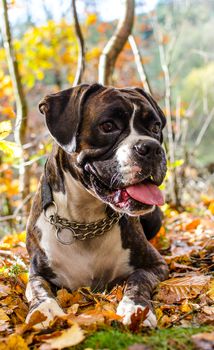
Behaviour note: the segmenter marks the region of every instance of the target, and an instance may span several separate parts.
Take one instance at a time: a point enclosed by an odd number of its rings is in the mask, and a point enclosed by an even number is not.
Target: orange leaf
[[[200,224],[200,220],[201,219],[197,218],[195,219],[189,223],[185,226],[185,229],[188,231],[194,230],[196,228],[198,228],[196,227]]]

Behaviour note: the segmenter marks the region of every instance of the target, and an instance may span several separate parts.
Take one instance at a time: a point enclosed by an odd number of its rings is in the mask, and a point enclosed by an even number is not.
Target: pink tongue
[[[162,193],[156,185],[150,183],[146,183],[144,184],[139,184],[127,187],[126,190],[129,195],[134,199],[142,203],[152,205],[156,205],[160,206],[164,204],[164,198]]]

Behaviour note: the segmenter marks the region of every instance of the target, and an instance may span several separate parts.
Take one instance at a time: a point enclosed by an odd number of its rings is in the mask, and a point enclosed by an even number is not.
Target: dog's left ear
[[[140,88],[135,88],[136,91],[142,95],[147,99],[158,114],[161,120],[162,124],[162,127],[163,129],[166,124],[166,118],[163,112],[160,107],[159,107],[157,103],[151,95],[147,93],[144,89]],[[161,141],[162,143],[162,140]]]
[[[71,153],[76,151],[77,141],[76,143],[76,138],[81,120],[82,112],[82,108],[88,96],[102,87],[102,85],[96,84],[91,85],[87,84],[83,84],[72,88],[58,92],[58,93],[47,95],[39,104],[39,109],[41,113],[45,115],[46,123],[50,133],[55,140],[66,152]]]

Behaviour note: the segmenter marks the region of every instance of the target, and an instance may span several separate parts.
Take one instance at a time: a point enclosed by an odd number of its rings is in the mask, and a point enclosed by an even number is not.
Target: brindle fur
[[[59,140],[60,146],[55,144],[46,164],[45,176],[53,192],[65,194],[68,192],[68,185],[64,178],[66,173],[71,175],[74,179],[82,183],[85,188],[90,189],[90,185],[85,179],[83,170],[80,165],[87,157],[96,152],[92,143],[98,144],[99,148],[97,153],[99,161],[107,158],[111,148],[103,155],[99,149],[106,148],[101,139],[97,140],[94,134],[89,132],[89,124],[95,125],[96,121],[96,116],[94,110],[94,106],[99,103],[100,114],[105,104],[109,101],[113,101],[116,93],[119,96],[120,106],[124,111],[124,118],[128,118],[131,109],[129,101],[130,95],[134,98],[140,98],[134,92],[121,89],[121,91],[113,89],[109,89],[95,84],[95,87],[89,87],[89,92],[86,90],[85,96],[82,97],[81,92],[86,89],[85,85],[69,91],[63,92],[57,107],[56,106],[57,113],[65,114],[66,121],[60,120],[66,124],[61,126]],[[159,209],[157,209],[146,216],[142,216],[140,221],[135,217],[131,217],[124,214],[119,223],[119,227],[122,245],[122,249],[130,251],[130,258],[129,263],[133,270],[133,272],[127,276],[118,276],[113,280],[108,280],[107,276],[105,281],[111,286],[118,281],[122,282],[126,281],[125,295],[126,295],[137,304],[147,305],[151,308],[151,297],[154,289],[158,282],[164,280],[168,274],[167,266],[160,254],[156,251],[148,241],[144,233],[143,227],[145,224],[145,230],[149,237],[158,231],[161,223],[161,217]],[[52,270],[45,252],[41,244],[41,238],[43,234],[37,225],[38,220],[42,212],[41,185],[40,185],[34,200],[27,226],[27,247],[31,260],[29,285],[30,315],[47,298],[54,298],[53,289],[53,281],[56,277],[55,271]],[[84,108],[88,107],[84,117],[79,115],[80,120],[74,119],[75,126],[72,136],[73,137],[75,133],[76,140],[72,144],[72,153],[69,149],[70,154],[65,151],[69,140],[66,131],[68,120],[68,112],[61,103],[67,104],[72,93],[75,99],[79,96],[82,100],[93,99],[93,103],[85,102]],[[54,99],[53,94],[48,98],[39,105],[42,112],[47,113],[53,110],[52,104],[46,102]],[[47,122],[49,129],[53,128],[52,135],[57,139],[57,120],[55,116],[52,121],[50,113]],[[116,146],[128,135],[129,128],[120,135],[120,139],[116,142]],[[95,279],[91,286],[106,287],[97,280],[95,275]],[[86,243],[90,249],[93,249],[93,241]],[[73,114],[76,108],[76,104],[69,107]],[[109,275],[107,265],[105,276]],[[84,202],[83,204],[83,218],[84,216]],[[63,204],[67,207],[67,202]]]

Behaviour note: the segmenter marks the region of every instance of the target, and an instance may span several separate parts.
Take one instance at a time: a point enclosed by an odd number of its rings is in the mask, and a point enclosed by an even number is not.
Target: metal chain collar
[[[100,236],[111,229],[116,223],[118,223],[121,217],[121,214],[114,212],[110,213],[107,217],[97,221],[89,223],[80,223],[73,221],[69,221],[68,219],[60,217],[57,213],[57,207],[54,201],[52,203],[55,207],[55,212],[48,217],[45,210],[45,215],[50,224],[56,228],[56,237],[59,242],[65,245],[70,245],[76,240],[80,240],[82,241],[88,239],[92,239],[95,237]],[[69,235],[69,239],[63,239],[63,230],[69,230],[70,232],[66,231]]]

